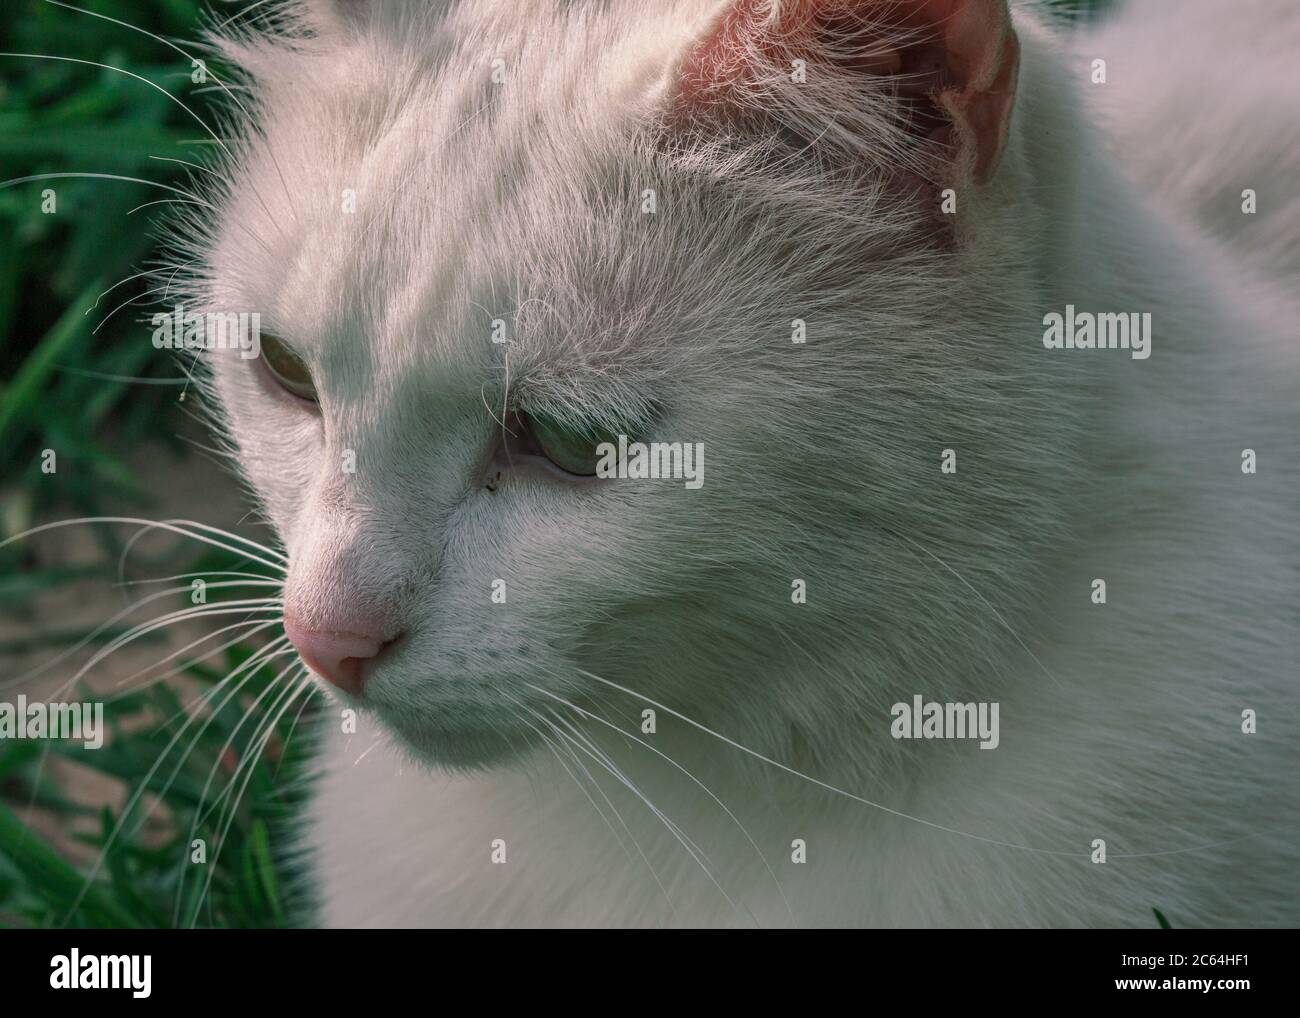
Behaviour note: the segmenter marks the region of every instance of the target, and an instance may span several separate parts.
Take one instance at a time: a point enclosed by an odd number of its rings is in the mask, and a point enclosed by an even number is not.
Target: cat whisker
[[[169,199],[159,199],[138,205],[128,210],[124,215],[131,215],[142,209],[157,205],[168,204],[194,205],[200,204],[191,200],[173,198]],[[157,292],[156,290],[152,290],[148,293]]]
[[[280,757],[272,774],[272,782],[278,781],[281,766],[288,757],[288,751],[294,734],[305,710],[312,705],[315,694],[314,686],[304,697],[299,709],[286,734],[281,748]]]
[[[609,755],[598,747],[592,738],[578,728],[571,720],[564,717],[557,711],[553,715],[555,721],[564,727],[571,736],[587,747],[588,753],[617,778],[633,791],[630,780],[622,769],[617,767]],[[646,805],[679,839],[688,852],[698,856],[697,861],[707,867],[713,867],[713,862],[703,850],[683,829],[655,807],[646,797],[638,792],[639,796]]]
[[[182,377],[174,378],[162,378],[124,375],[93,371],[75,368],[64,365],[56,365],[54,369],[64,373],[100,380],[118,383],[162,386],[175,385],[184,385],[188,380]]]
[[[216,647],[173,668],[164,674],[155,676],[143,685],[152,685],[178,675],[205,660],[251,638],[261,632],[279,625],[279,620],[264,621],[247,620],[226,626],[206,634],[151,665],[116,683],[119,688],[126,685],[134,679],[153,671],[175,658],[212,639],[232,630],[240,630],[239,635]],[[123,692],[130,693],[141,687],[134,687]]]
[[[353,767],[357,766],[375,749],[383,743],[384,739],[382,737],[374,740],[353,762]]]
[[[272,644],[262,647],[211,687],[187,702],[181,704],[180,709],[160,722],[158,727],[163,730],[170,729],[178,720],[192,718],[195,710],[212,696],[212,690],[244,672],[255,672],[256,668],[270,660],[285,650],[282,638],[272,642],[279,649],[272,652]]]
[[[176,277],[184,270],[190,268],[196,264],[198,260],[193,260],[175,265],[164,290],[162,301],[164,302],[169,299],[170,290],[175,281]],[[191,367],[186,376],[192,375],[194,365],[199,359],[196,352],[191,360]]]
[[[228,682],[243,671],[247,673],[221,704],[212,710],[191,742],[190,749],[181,757],[164,787],[164,794],[178,775],[180,768],[210,725],[247,683],[253,679],[258,671],[275,659],[295,653],[286,638],[281,638],[242,664],[222,681]],[[191,828],[188,841],[192,843],[200,823],[200,814],[214,778],[216,769],[221,765],[235,735],[265,696],[272,692],[283,677],[300,664],[296,660],[276,674],[263,691],[246,710],[218,753],[199,798]],[[183,875],[177,893],[177,912],[185,880]],[[164,752],[164,757],[170,750],[169,746]]]
[[[245,85],[234,84],[229,86],[221,85],[192,89],[189,94],[194,95],[205,95],[220,91],[232,95],[237,92],[241,92],[251,95],[253,91],[249,86]]]
[[[583,773],[612,812],[626,833],[636,850],[637,854],[645,865],[663,896],[672,917],[676,919],[678,914],[668,890],[634,834],[621,813],[595,778],[553,722],[542,713],[529,710],[550,729],[560,741],[558,745],[566,751],[572,761]],[[622,846],[622,839],[615,833],[616,838]]]
[[[111,292],[121,286],[136,279],[149,275],[155,270],[151,269],[145,269],[138,272],[134,273],[125,277],[100,293],[93,304],[82,313],[87,316],[97,308],[104,297]]]
[[[130,604],[75,643],[67,647],[40,665],[19,676],[0,683],[0,691],[26,683],[77,652],[86,646],[107,629],[151,602],[189,590],[188,585],[153,593]]]
[[[0,541],[0,548],[43,533],[69,526],[96,524],[124,524],[137,525],[144,528],[128,542],[128,548],[142,535],[153,529],[160,529],[199,541],[232,553],[245,556],[276,571],[283,572],[288,559],[283,554],[244,536],[235,534],[206,524],[178,519],[159,521],[133,517],[110,516],[72,518],[38,525]],[[203,534],[192,533],[180,528],[181,523],[207,533],[220,535],[230,541],[236,541],[248,547],[241,548],[214,539]],[[248,548],[280,560],[279,562],[269,561],[249,553]]]
[[[152,154],[148,156],[149,160],[175,163],[186,167],[204,172],[222,179],[220,173],[212,167],[199,163],[174,157],[162,156]]]
[[[540,728],[526,717],[521,716],[517,719],[532,731],[574,783],[615,838],[626,855],[631,859],[631,852],[606,815],[574,772],[562,758],[555,742]],[[539,715],[518,701],[514,701],[520,708],[534,717]]]
[[[540,687],[527,683],[534,690],[555,700],[586,718],[593,720],[637,743],[664,760],[687,777],[707,794],[729,817],[750,844],[777,888],[791,923],[795,923],[794,913],[782,886],[774,871],[755,840],[729,807],[699,779],[683,766],[645,740],[620,728],[608,720]]]
[[[231,570],[219,570],[210,572],[195,572],[170,575],[172,576],[126,581],[120,581],[114,586],[125,587],[154,584],[184,579],[212,577],[216,576],[231,577],[242,577],[254,581],[243,585],[256,586],[263,586],[267,585],[282,586],[281,581],[268,579],[264,574],[253,573]]]
[[[1059,687],[1064,688],[1063,684],[1045,666],[991,603],[968,581],[955,569],[933,552],[903,534],[891,531],[896,537],[905,542],[914,552],[919,550],[939,564],[967,588],[988,609],[1007,632],[1046,676]]]
[[[256,771],[256,763],[263,753],[280,720],[297,698],[310,689],[313,681],[306,675],[296,687],[290,687],[288,696],[283,698],[284,702],[275,712],[268,719],[255,751],[250,751],[245,761],[241,763],[236,771],[237,777],[241,770],[246,772],[243,780],[230,803],[230,808],[219,833],[217,846],[209,865],[203,887],[196,901],[195,910],[188,925],[192,928],[197,924],[198,911],[206,898],[231,826],[234,821],[238,804]]]
[[[175,524],[183,524],[204,532],[218,535],[229,541],[235,541],[262,554],[268,555],[278,560],[278,566],[253,556],[248,556],[263,565],[282,570],[288,561],[287,556],[281,552],[244,536],[211,525],[190,520],[173,519],[147,524],[146,529],[155,525],[165,527]],[[238,550],[227,546],[216,545],[227,549],[238,552]]]
[[[233,448],[229,449],[216,448],[204,444],[184,435],[178,435],[179,440],[202,453],[207,461],[220,468],[224,469],[223,462],[227,460],[237,462],[237,452]]]
[[[211,803],[207,805],[207,794],[218,771],[233,748],[235,738],[242,727],[251,719],[257,718],[249,742],[250,747],[260,741],[264,730],[274,726],[273,715],[286,696],[302,690],[292,685],[280,687],[280,680],[291,671],[301,666],[301,662],[296,660],[283,668],[250,705],[228,737],[209,772],[208,779],[200,796],[200,807],[195,816],[192,832],[202,826],[214,813],[218,813],[218,825],[228,816],[225,807],[230,791],[243,772],[245,765],[256,759],[257,753],[247,752],[242,755],[230,780]],[[277,694],[260,718],[257,709],[263,699],[273,692]],[[290,647],[286,647],[265,659],[263,664],[272,659],[297,653]]]
[[[270,611],[280,616],[283,607],[278,603],[269,603],[259,600],[217,602],[220,607],[206,605],[195,609],[182,609],[146,623],[140,624],[102,648],[65,683],[57,689],[57,694],[63,693],[111,654],[145,635],[178,623],[194,619],[231,614],[253,614]]]
[[[548,737],[544,731],[525,717],[518,719],[531,729],[547,747],[560,765],[591,804],[594,810],[612,833],[627,856],[631,859],[631,851],[601,808],[592,797],[585,786],[560,755],[560,748],[554,740]],[[568,747],[563,747],[576,767],[580,769],[605,800],[607,805],[614,809],[608,798],[587,769]],[[549,727],[555,727],[537,711],[515,698],[506,694],[509,699],[522,711]]]
[[[86,876],[81,889],[65,913],[64,926],[76,912],[107,858],[127,819],[148,788],[153,777],[176,745],[199,715],[193,713],[175,734],[150,768],[124,806],[117,822],[107,838],[95,862]],[[181,757],[164,787],[169,788],[184,762],[217,715],[252,677],[251,667],[255,667],[262,655],[253,655],[199,698],[199,702],[216,697],[241,671],[249,671],[248,675],[230,690],[223,701],[210,713],[191,742],[190,747]],[[160,795],[156,801],[163,801]]]
[[[126,560],[136,543],[140,540],[155,526],[171,529],[173,524],[185,524],[198,529],[217,534],[229,541],[236,541],[245,546],[241,548],[220,544],[214,545],[234,554],[243,556],[240,565],[250,561],[263,565],[276,572],[283,573],[285,569],[284,564],[269,562],[249,552],[249,548],[277,559],[282,563],[287,563],[286,557],[281,553],[269,547],[232,532],[193,521],[177,520],[168,520],[155,523],[150,522],[139,531],[128,539],[119,558],[118,568],[119,580],[124,578]],[[215,543],[198,535],[184,534],[210,544]]]
[[[25,176],[0,182],[0,190],[26,183],[52,179],[86,178],[93,179],[103,179],[140,184],[164,189],[183,196],[215,211],[215,207],[201,199],[192,193],[176,187],[156,181],[116,174],[75,171],[59,171]]]
[[[1039,848],[973,834],[912,815],[866,798],[806,774],[731,739],[657,701],[583,669],[578,669],[579,674],[618,690],[665,712],[704,733],[713,737],[751,757],[825,790],[894,816],[938,831],[986,844],[1043,855],[1065,857],[1088,857],[1085,853]]]
[[[263,629],[276,624],[272,622],[259,624],[251,620],[224,627],[216,633],[208,634],[178,652],[182,653],[216,635],[235,629],[243,630],[239,635],[220,646],[201,655],[161,676],[157,676],[140,686],[120,691],[105,698],[104,703],[108,705],[145,687],[153,685],[181,672],[187,668],[247,639]],[[29,807],[33,804],[40,779],[48,760],[49,744],[43,747],[36,764],[34,777],[32,781],[32,799],[28,802]],[[189,708],[200,701],[196,700],[182,709],[181,713],[165,719],[159,728],[166,729]],[[116,684],[120,687],[130,680],[159,666],[166,661],[157,663]],[[70,683],[55,689],[55,696],[63,695]]]
[[[740,908],[715,877],[705,853],[632,782],[614,763],[571,724],[557,715],[555,719],[569,731],[557,730],[557,734],[601,765],[640,800],[676,839],[696,863],[735,912],[740,912]]]

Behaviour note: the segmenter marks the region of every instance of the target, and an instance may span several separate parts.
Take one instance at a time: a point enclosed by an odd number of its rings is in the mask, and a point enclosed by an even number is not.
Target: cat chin
[[[377,719],[392,736],[396,745],[419,764],[436,769],[461,773],[475,773],[509,765],[526,757],[540,742],[535,733],[507,718],[456,717],[436,721],[406,717],[396,718],[381,716]]]

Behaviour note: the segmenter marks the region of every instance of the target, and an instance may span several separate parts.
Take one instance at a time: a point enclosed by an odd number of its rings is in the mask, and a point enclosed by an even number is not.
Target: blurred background
[[[185,385],[184,363],[152,346],[148,315],[169,305],[145,272],[158,266],[158,226],[174,194],[144,181],[184,188],[192,164],[209,159],[207,136],[168,92],[214,124],[225,99],[214,80],[194,82],[191,63],[149,32],[194,53],[200,31],[229,19],[255,25],[274,5],[250,0],[77,0],[82,13],[50,0],[4,0],[0,41],[0,55],[0,543],[0,703],[28,699],[105,702],[110,735],[103,749],[47,740],[0,740],[0,925],[278,927],[301,917],[308,898],[280,836],[299,810],[309,755],[310,699],[284,704],[276,678],[284,658],[259,666],[257,656],[278,633],[236,601],[266,595],[271,571],[247,545],[184,525],[183,534],[99,519],[188,520],[274,545],[197,418],[197,394]],[[1097,16],[1104,0],[1070,0],[1052,5],[1063,19]],[[211,62],[211,74],[229,81],[220,63]]]

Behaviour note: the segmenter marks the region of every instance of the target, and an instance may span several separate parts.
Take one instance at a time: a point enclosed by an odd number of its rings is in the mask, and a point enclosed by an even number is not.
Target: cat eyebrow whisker
[[[126,69],[110,64],[78,58],[50,54],[28,53],[4,51],[0,53],[0,57],[8,57],[51,60],[79,64],[118,72],[148,85],[161,93],[183,109],[189,116],[195,120],[224,151],[233,160],[234,154],[206,122],[181,99],[158,84],[143,76]]]
[[[93,304],[83,312],[83,317],[88,315],[98,307],[104,296],[121,286],[136,279],[149,275],[155,270],[151,269],[144,269],[140,271],[127,276],[121,279],[100,293]]]
[[[77,7],[58,0],[45,0],[45,2],[85,15],[102,19],[140,33],[171,49],[192,63],[196,60],[191,54],[170,40],[131,23],[100,13]],[[234,93],[216,73],[207,68],[206,72],[236,106],[250,125],[256,124],[253,116]],[[292,196],[280,167],[271,152],[271,157],[295,220],[297,215]],[[258,200],[274,223],[274,217],[259,194]],[[208,131],[215,138],[215,133]]]
[[[232,22],[270,1],[268,0],[255,0],[255,2],[241,9],[215,26],[214,31],[219,31]]]
[[[142,209],[163,204],[172,204],[201,205],[202,203],[184,199],[160,199],[144,203],[129,210],[124,214],[130,215]]]
[[[51,179],[73,179],[78,178],[114,180],[139,184],[161,188],[186,197],[193,203],[213,212],[217,211],[216,206],[190,191],[156,181],[124,175],[85,171],[59,171],[25,176],[0,182],[0,190],[25,183]],[[262,239],[250,230],[241,222],[239,227],[269,255],[274,255]],[[191,261],[178,267],[178,270],[195,263]],[[0,53],[1,56],[14,54]]]
[[[0,189],[40,180],[78,178],[107,179],[158,187],[183,196],[190,201],[181,204],[193,204],[215,213],[218,209],[213,203],[190,191],[156,181],[116,174],[81,171],[61,171],[14,178],[0,183]],[[80,63],[122,72],[147,83],[172,99],[194,116],[233,161],[233,155],[224,141],[214,134],[200,118],[174,95],[149,80],[124,69],[96,62],[52,55],[0,52],[0,56],[58,60]],[[273,259],[275,255],[262,239],[242,222],[238,222],[239,227]],[[270,222],[284,240],[284,235],[261,196],[254,187],[259,202],[267,212]]]
[[[119,311],[131,304],[135,303],[160,292],[165,292],[170,284],[152,287],[124,301],[112,309],[95,327],[92,331],[92,335],[96,335],[103,326]],[[170,201],[166,199],[162,201]]]

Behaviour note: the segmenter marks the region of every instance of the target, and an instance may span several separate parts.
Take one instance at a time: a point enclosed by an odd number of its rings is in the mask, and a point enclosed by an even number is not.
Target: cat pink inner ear
[[[808,75],[827,65],[855,74],[898,77],[898,95],[908,100],[928,99],[944,124],[927,121],[927,137],[951,143],[954,156],[979,183],[988,179],[996,167],[1007,135],[1017,78],[1019,46],[1004,0],[728,0],[679,64],[677,101],[684,110],[699,112],[726,106],[742,88],[776,69],[788,69],[796,58],[806,61]]]
[[[978,183],[987,180],[996,167],[1006,140],[1012,111],[1019,61],[1019,42],[1013,29],[1005,0],[936,0],[923,6],[950,9],[951,15],[940,21],[944,46],[950,63],[956,70],[953,87],[940,92],[938,103],[952,116],[961,148],[971,154],[973,176]]]

